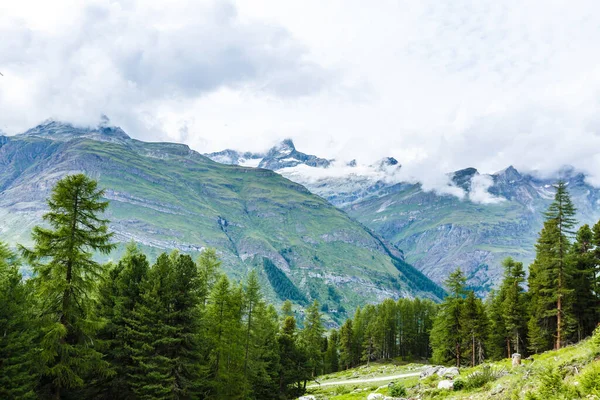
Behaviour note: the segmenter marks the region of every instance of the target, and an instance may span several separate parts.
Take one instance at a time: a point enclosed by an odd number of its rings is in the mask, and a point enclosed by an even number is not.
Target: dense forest
[[[132,242],[118,263],[102,264],[94,260],[94,253],[109,254],[114,248],[106,219],[101,218],[108,205],[95,181],[81,174],[64,177],[53,189],[44,218],[46,224],[32,229],[33,247],[19,246],[18,254],[0,243],[0,397],[8,399],[287,399],[303,394],[307,383],[319,375],[382,359],[427,360],[461,366],[509,356],[513,353],[536,353],[576,342],[590,335],[599,319],[600,223],[575,230],[575,211],[563,182],[558,182],[555,201],[550,207],[536,247],[537,256],[527,275],[522,263],[507,258],[504,263],[504,280],[485,302],[466,289],[466,278],[458,268],[446,281],[448,295],[441,304],[421,299],[388,300],[361,308],[337,330],[325,331],[319,303],[311,303],[265,259],[264,266],[280,297],[286,300],[279,312],[263,298],[256,271],[249,271],[242,282],[233,282],[221,272],[219,259],[215,249],[205,249],[196,260],[180,252],[162,253],[153,264]],[[23,280],[18,270],[25,264],[32,269],[32,279]],[[307,306],[303,313],[294,312],[289,298]]]

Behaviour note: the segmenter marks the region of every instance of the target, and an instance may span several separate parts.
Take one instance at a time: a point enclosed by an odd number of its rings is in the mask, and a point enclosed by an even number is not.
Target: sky
[[[589,174],[589,182],[600,186],[600,2],[581,0],[461,0],[361,1],[357,0],[123,1],[6,1],[0,0],[0,119],[0,130],[8,134],[20,133],[50,117],[80,125],[96,125],[103,113],[134,138],[182,142],[203,153],[230,148],[260,152],[285,138],[292,138],[300,151],[329,158],[370,162],[393,155],[412,175],[435,186],[445,172],[473,166],[489,174],[513,164],[517,169],[551,176],[567,164]]]

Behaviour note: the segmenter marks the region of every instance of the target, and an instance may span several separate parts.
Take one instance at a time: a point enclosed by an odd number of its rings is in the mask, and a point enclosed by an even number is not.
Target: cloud
[[[505,201],[505,198],[499,197],[492,194],[487,191],[493,184],[493,180],[491,176],[487,175],[476,174],[472,177],[471,182],[471,187],[468,196],[469,200],[476,203],[487,204],[496,204]]]
[[[311,95],[325,88],[334,77],[328,70],[305,58],[306,49],[283,27],[273,23],[247,22],[241,20],[233,3],[212,1],[198,2],[175,1],[167,3],[137,2],[90,2],[73,5],[66,1],[57,1],[56,8],[66,11],[68,22],[57,16],[54,24],[40,23],[30,15],[43,14],[45,9],[37,9],[35,1],[27,8],[13,10],[0,18],[0,70],[5,74],[0,84],[1,125],[6,131],[19,132],[44,119],[51,117],[81,124],[95,124],[101,114],[108,114],[112,120],[135,129],[134,136],[144,137],[148,130],[156,136],[167,136],[168,123],[155,115],[155,111],[166,104],[183,103],[188,104],[208,94],[225,88],[287,99]]]
[[[592,0],[573,2],[438,0],[379,2],[377,7],[365,7],[360,0],[304,1],[263,0],[222,2],[210,1],[94,1],[58,0],[51,2],[25,0],[0,3],[0,88],[0,130],[17,134],[49,116],[83,124],[95,123],[103,113],[137,139],[183,141],[202,153],[231,148],[254,151],[264,150],[283,138],[292,137],[300,151],[341,160],[359,159],[366,166],[385,156],[394,156],[403,166],[401,174],[424,183],[424,187],[447,191],[447,172],[473,166],[484,174],[510,166],[552,177],[564,163],[590,174],[589,181],[600,186],[600,52],[596,51],[600,35],[600,4]]]

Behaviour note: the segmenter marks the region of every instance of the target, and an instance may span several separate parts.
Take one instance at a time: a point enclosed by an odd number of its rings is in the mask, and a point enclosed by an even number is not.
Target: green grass
[[[593,339],[588,339],[576,345],[568,346],[557,351],[549,351],[523,360],[522,366],[513,368],[509,359],[478,366],[473,368],[462,368],[457,379],[465,383],[464,389],[452,391],[436,389],[440,378],[436,375],[420,380],[417,376],[394,381],[402,384],[407,390],[407,397],[425,399],[441,399],[445,398],[481,400],[485,399],[514,400],[520,399],[539,400],[570,399],[600,399],[600,329]],[[421,366],[417,364],[387,363],[373,363],[368,367],[364,366],[319,377],[320,382],[366,378],[405,373]],[[376,392],[388,395],[387,382],[371,383],[348,385],[336,391],[334,386],[311,389],[309,394],[314,394],[317,398],[334,400],[349,399],[365,399],[369,393]],[[487,379],[479,379],[487,371],[492,371]]]

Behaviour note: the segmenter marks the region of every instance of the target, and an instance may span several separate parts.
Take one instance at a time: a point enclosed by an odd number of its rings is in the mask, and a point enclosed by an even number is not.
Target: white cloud
[[[488,175],[476,174],[471,179],[471,186],[468,197],[472,202],[484,204],[496,204],[505,201],[506,198],[495,196],[487,191],[493,185],[493,181],[492,177]]]
[[[467,0],[381,1],[366,8],[361,0],[301,1],[258,0],[226,2],[198,1],[37,1],[1,2],[0,8],[0,94],[0,130],[15,134],[50,116],[78,123],[94,123],[103,112],[136,138],[184,141],[202,153],[229,148],[260,151],[286,137],[292,137],[300,150],[327,158],[360,159],[365,165],[385,156],[395,156],[403,165],[402,174],[424,182],[424,187],[447,188],[447,172],[474,165],[483,173],[497,171],[511,164],[521,171],[536,170],[551,177],[562,164],[570,164],[590,174],[590,182],[600,185],[600,52],[596,51],[600,35],[600,4],[591,0],[568,2]]]

